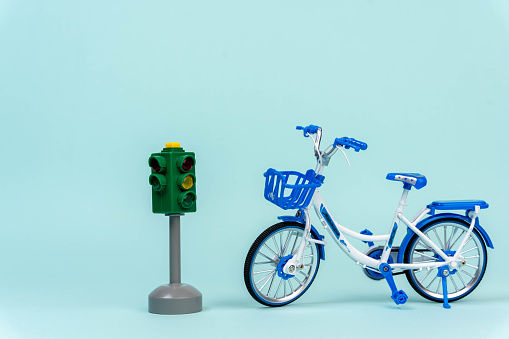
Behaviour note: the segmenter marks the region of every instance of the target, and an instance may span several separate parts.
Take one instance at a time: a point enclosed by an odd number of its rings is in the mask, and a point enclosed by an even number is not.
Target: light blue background
[[[246,337],[275,337],[283,335],[333,337],[336,330],[342,338],[383,337],[392,328],[391,338],[436,336],[435,331],[455,336],[509,338],[509,300],[504,237],[507,227],[509,72],[509,3],[505,1],[199,1],[59,1],[27,2],[0,0],[0,269],[0,338],[67,338]],[[400,194],[400,185],[383,179],[388,171],[418,171],[428,176],[428,187],[410,193],[407,215],[411,216],[432,199],[481,198],[492,205],[480,218],[495,244],[483,282],[473,294],[447,311],[415,294],[402,276],[395,282],[410,295],[410,302],[399,308],[393,305],[385,282],[372,282],[333,245],[328,246],[318,277],[306,295],[290,306],[271,310],[260,306],[248,295],[243,282],[243,262],[249,247],[259,233],[275,222],[282,212],[262,198],[263,172],[268,168],[303,170],[313,167],[312,145],[294,127],[313,123],[324,127],[324,145],[344,135],[368,142],[368,151],[350,154],[351,169],[339,155],[331,161],[322,193],[336,220],[359,232],[366,227],[377,233],[386,233]],[[183,281],[194,285],[204,293],[204,312],[193,315],[166,317],[147,313],[147,294],[168,279],[167,217],[152,214],[147,157],[169,141],[177,141],[197,155],[198,212],[182,218]]]

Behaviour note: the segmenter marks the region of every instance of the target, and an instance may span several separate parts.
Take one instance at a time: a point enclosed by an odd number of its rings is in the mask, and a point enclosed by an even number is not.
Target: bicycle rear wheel
[[[304,269],[299,271],[296,275],[287,275],[282,272],[282,267],[296,253],[304,232],[304,225],[296,222],[282,222],[268,228],[260,234],[251,247],[247,255],[244,267],[244,279],[247,290],[256,301],[266,306],[284,306],[296,300],[305,293],[313,281],[318,271],[319,265],[319,252],[318,245],[310,242],[306,244],[303,257]]]
[[[467,242],[461,251],[461,254],[465,260],[464,265],[460,266],[447,277],[448,301],[456,301],[468,295],[477,287],[484,275],[487,264],[487,253],[485,244],[479,232],[474,228]],[[469,228],[468,222],[452,219],[442,219],[425,226],[421,231],[440,247],[447,255],[454,256],[465,234]],[[442,279],[437,276],[438,272],[437,267],[430,270],[406,270],[406,276],[410,284],[415,291],[425,298],[437,302],[443,302],[444,298],[443,294]],[[405,252],[404,263],[440,262],[438,254],[424,243],[416,233],[411,239]]]

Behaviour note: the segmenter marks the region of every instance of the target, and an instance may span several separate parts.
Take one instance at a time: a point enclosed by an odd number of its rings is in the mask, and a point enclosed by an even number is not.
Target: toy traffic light
[[[159,153],[155,153],[150,156],[148,163],[151,169],[152,173],[149,178],[149,182],[152,187],[152,205],[153,213],[172,214],[196,212],[196,188],[195,165],[195,154],[192,152],[186,152],[181,148],[179,143],[172,142],[166,144],[164,149]]]

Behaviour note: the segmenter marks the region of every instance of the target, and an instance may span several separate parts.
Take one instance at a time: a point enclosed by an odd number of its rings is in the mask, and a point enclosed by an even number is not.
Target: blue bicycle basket
[[[297,209],[304,208],[308,206],[314,193],[316,188],[320,187],[323,181],[316,178],[316,173],[311,169],[304,174],[294,171],[283,171],[279,172],[271,168],[264,173],[265,179],[265,188],[264,195],[265,199],[285,210],[292,209]]]

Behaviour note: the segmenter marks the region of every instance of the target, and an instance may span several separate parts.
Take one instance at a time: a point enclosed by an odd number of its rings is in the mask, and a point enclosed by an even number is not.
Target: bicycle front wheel
[[[477,287],[485,272],[487,264],[487,253],[485,244],[479,232],[474,228],[467,242],[460,253],[463,259],[463,263],[447,277],[448,300],[453,301],[461,299],[470,293]],[[452,218],[450,219],[442,219],[425,226],[421,231],[444,251],[449,256],[454,256],[469,227],[469,223]],[[442,278],[438,277],[438,269],[434,268],[430,270],[406,270],[406,277],[414,290],[427,299],[437,302],[443,302],[444,298],[443,293]],[[423,242],[416,233],[411,239],[406,249],[404,262],[409,263],[441,262],[437,253]]]
[[[307,242],[303,256],[304,269],[298,271],[297,275],[287,275],[282,272],[282,268],[286,262],[296,254],[304,232],[304,225],[296,222],[281,222],[270,227],[260,234],[251,247],[247,255],[244,267],[244,280],[248,291],[255,300],[264,305],[271,306],[281,306],[289,304],[303,295],[310,286],[316,276],[319,266],[319,249],[316,243]]]

